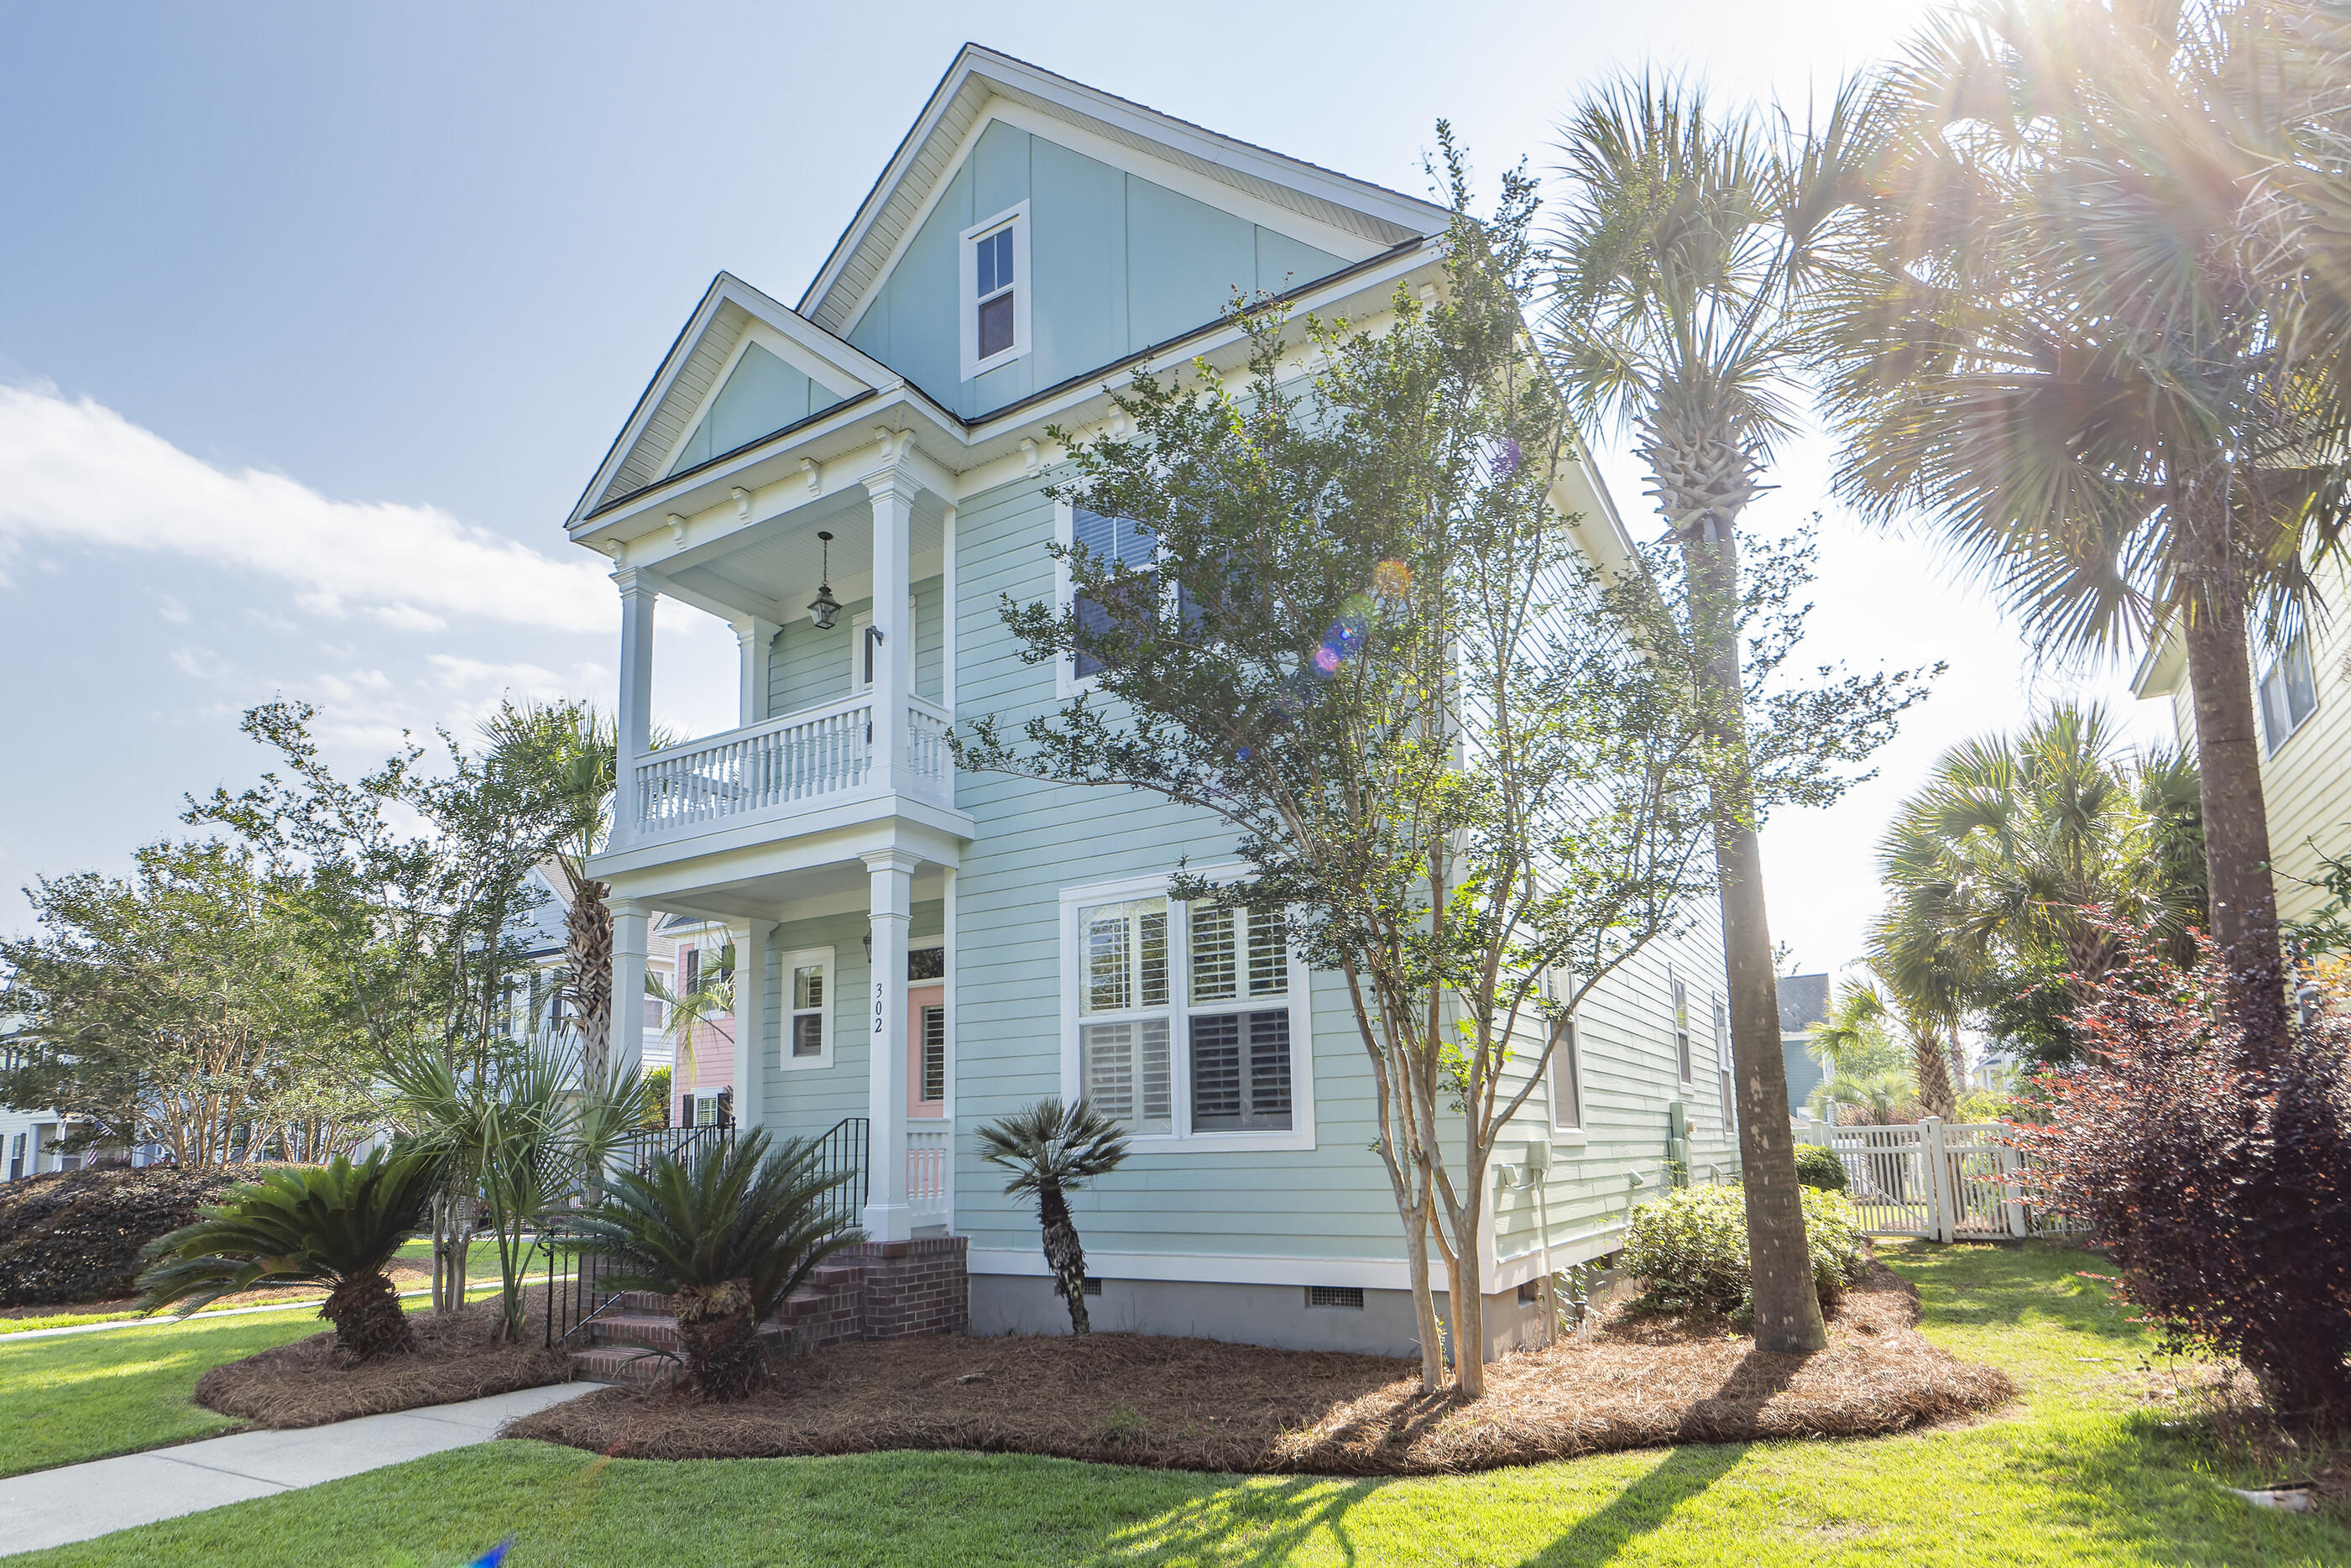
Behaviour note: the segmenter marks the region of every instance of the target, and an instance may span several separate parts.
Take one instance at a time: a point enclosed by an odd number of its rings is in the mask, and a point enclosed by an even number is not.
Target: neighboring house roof
[[[1776,981],[1782,1035],[1785,1036],[1805,1033],[1827,1018],[1831,976],[1823,973],[1782,977]]]

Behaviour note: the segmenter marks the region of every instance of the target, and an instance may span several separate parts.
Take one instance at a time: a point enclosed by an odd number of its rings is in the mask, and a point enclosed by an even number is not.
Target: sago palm
[[[1567,196],[1554,244],[1558,272],[1547,345],[1573,411],[1587,430],[1629,432],[1681,559],[1688,612],[1689,661],[1718,758],[1711,786],[1758,1343],[1772,1352],[1819,1349],[1826,1334],[1807,1254],[1779,1039],[1775,981],[1761,870],[1738,631],[1740,515],[1762,488],[1772,444],[1791,432],[1799,344],[1789,307],[1807,285],[1844,201],[1838,184],[1851,115],[1842,99],[1817,139],[1713,110],[1695,85],[1625,78],[1586,96],[1567,122],[1561,177]]]
[[[270,1285],[321,1283],[331,1287],[319,1314],[334,1323],[340,1346],[358,1358],[413,1352],[417,1344],[387,1270],[400,1247],[422,1228],[431,1198],[443,1178],[437,1154],[410,1146],[392,1153],[379,1149],[357,1165],[340,1155],[326,1166],[274,1170],[201,1211],[202,1218],[150,1244],[141,1281],[143,1311],[176,1305],[183,1317],[225,1295]]]
[[[1127,1156],[1127,1145],[1119,1126],[1081,1100],[1065,1107],[1058,1097],[1047,1097],[1027,1110],[977,1129],[983,1159],[1012,1173],[1003,1190],[1009,1197],[1036,1198],[1045,1256],[1055,1281],[1055,1291],[1066,1300],[1074,1334],[1091,1332],[1084,1294],[1085,1265],[1081,1244],[1068,1207],[1066,1195],[1116,1169]]]
[[[1885,79],[1869,117],[1873,184],[1852,262],[1814,296],[1829,411],[1844,440],[1837,487],[1878,521],[1921,515],[1962,559],[1998,583],[2045,649],[2074,653],[2176,633],[2184,641],[2194,706],[2212,925],[2235,977],[2232,1002],[2255,1052],[2275,1050],[2286,1024],[2250,663],[2252,642],[2294,612],[2314,551],[2331,546],[2342,522],[2343,402],[2307,349],[2330,339],[2307,319],[2315,290],[2264,172],[2289,141],[2297,96],[2279,90],[2266,8],[2212,0],[2186,6],[1994,4],[1936,23]]]
[[[753,1129],[691,1165],[664,1155],[645,1173],[624,1171],[614,1176],[601,1204],[574,1222],[581,1250],[609,1260],[615,1267],[604,1278],[615,1289],[645,1291],[669,1298],[683,1343],[688,1377],[701,1396],[716,1402],[743,1398],[758,1385],[767,1364],[758,1329],[823,1260],[862,1237],[827,1200],[850,1174],[826,1170],[821,1147],[808,1139],[789,1139],[772,1146],[764,1130]]]

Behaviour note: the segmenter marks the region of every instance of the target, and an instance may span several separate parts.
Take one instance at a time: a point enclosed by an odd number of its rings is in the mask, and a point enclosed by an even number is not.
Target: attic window
[[[960,271],[964,306],[961,315],[963,374],[967,380],[1026,354],[1029,337],[1029,275],[1026,203],[967,231],[962,235]]]

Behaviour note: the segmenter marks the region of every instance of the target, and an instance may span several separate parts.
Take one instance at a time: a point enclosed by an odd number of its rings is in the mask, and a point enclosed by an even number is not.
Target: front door
[[[946,1075],[946,1036],[943,985],[932,984],[909,988],[908,1050],[909,1117],[914,1118],[939,1118],[945,1115]]]

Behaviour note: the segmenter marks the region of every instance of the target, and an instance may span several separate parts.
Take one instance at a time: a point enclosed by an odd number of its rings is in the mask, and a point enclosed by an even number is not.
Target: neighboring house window
[[[1286,1140],[1287,1146],[1311,1147],[1311,1095],[1303,984],[1279,915],[1200,904],[1186,906],[1129,884],[1096,898],[1065,894],[1066,946],[1071,975],[1075,1089],[1132,1135],[1186,1138],[1230,1134]]]
[[[2260,704],[2267,754],[2274,754],[2309,717],[2317,706],[2314,669],[2306,633],[2298,632],[2263,672],[2259,685]]]
[[[1572,1018],[1562,1017],[1552,1023],[1552,1049],[1551,1066],[1551,1095],[1553,1127],[1560,1130],[1580,1131],[1583,1125],[1580,1075],[1580,1046],[1575,1024]]]
[[[831,1065],[833,1042],[831,1009],[829,1004],[829,978],[833,963],[831,949],[816,949],[779,956],[785,984],[782,1064],[787,1068],[823,1068]]]
[[[1678,1082],[1687,1086],[1694,1081],[1687,992],[1685,982],[1669,968],[1668,978]]]
[[[963,377],[967,380],[1025,355],[1030,340],[1030,283],[1027,205],[1026,202],[966,231],[960,235],[961,340]]]

